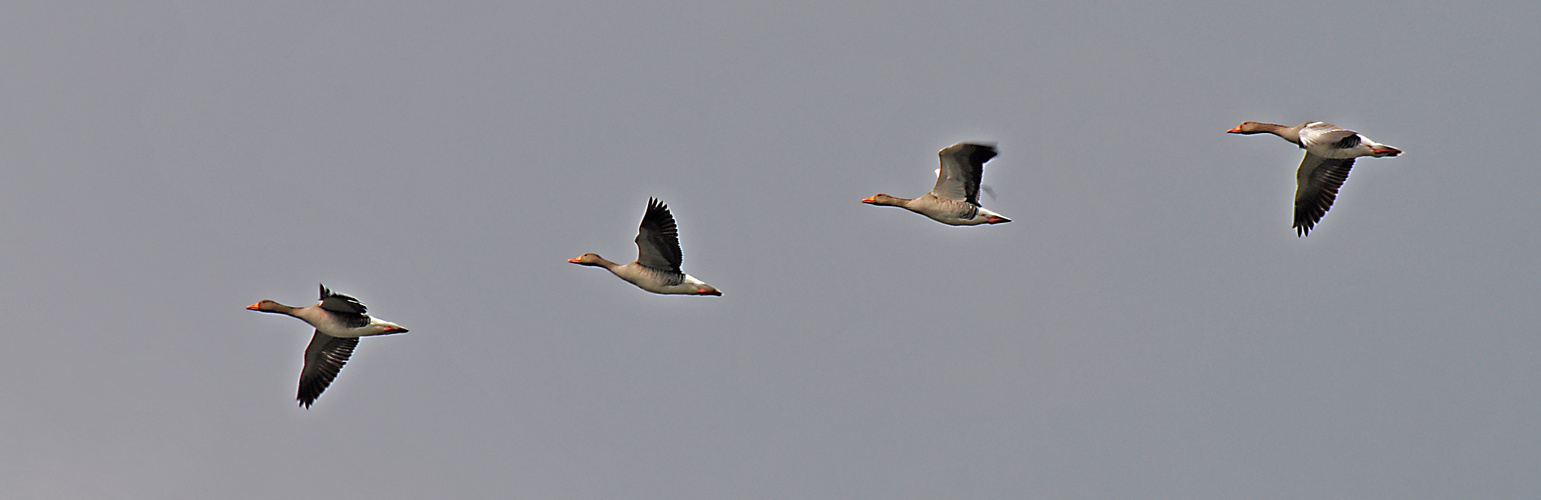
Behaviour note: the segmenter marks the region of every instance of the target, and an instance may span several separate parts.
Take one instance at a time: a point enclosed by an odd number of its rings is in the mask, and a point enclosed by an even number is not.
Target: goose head
[[[598,255],[593,253],[586,253],[568,260],[569,263],[590,266],[602,266],[602,263],[607,261]]]

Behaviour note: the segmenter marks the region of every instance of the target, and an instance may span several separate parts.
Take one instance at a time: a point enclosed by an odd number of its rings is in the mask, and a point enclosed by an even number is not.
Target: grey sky
[[[642,3],[538,4],[39,2],[0,7],[0,312],[9,332],[0,355],[1,498],[1532,498],[1541,497],[1541,343],[1538,143],[1541,3],[1517,2],[1123,3]],[[1308,238],[1296,238],[1289,219],[1299,149],[1276,138],[1225,135],[1242,120],[1337,123],[1407,152],[1399,158],[1360,160],[1332,209]],[[412,333],[364,340],[334,385],[307,412],[293,402],[307,325],[242,309],[260,299],[309,304],[320,281]],[[914,197],[930,187],[938,149],[965,139],[1000,144],[983,178],[999,196],[984,203],[1015,223],[958,229],[858,200],[878,192]],[[678,220],[686,271],[725,291],[721,298],[651,296],[601,271],[564,262],[586,251],[626,262],[648,196],[667,202]]]

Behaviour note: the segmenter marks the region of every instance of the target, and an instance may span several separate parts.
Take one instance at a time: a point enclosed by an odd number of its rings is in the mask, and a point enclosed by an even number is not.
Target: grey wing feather
[[[305,361],[299,381],[297,398],[300,403],[308,408],[334,380],[353,352],[358,343],[359,338],[341,338],[328,336],[317,331],[305,351]]]
[[[1340,188],[1347,179],[1355,159],[1332,159],[1307,153],[1297,172],[1297,190],[1295,200],[1294,226],[1298,236],[1305,236],[1332,206]]]
[[[1350,132],[1335,140],[1331,143],[1333,148],[1344,149],[1350,149],[1358,146],[1361,142],[1361,136],[1356,133]]]
[[[676,223],[666,205],[660,201],[650,198],[648,206],[639,228],[639,233],[635,240],[638,247],[638,263],[649,268],[676,272],[680,272],[682,263],[682,252],[678,240]]]
[[[938,180],[931,192],[939,197],[979,205],[978,196],[984,163],[997,155],[994,145],[963,143],[959,143],[942,150],[939,154],[941,165],[938,174]]]

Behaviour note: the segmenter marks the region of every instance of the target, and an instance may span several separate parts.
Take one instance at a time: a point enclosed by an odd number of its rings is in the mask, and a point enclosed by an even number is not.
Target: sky
[[[1541,498],[1541,246],[1536,219],[1541,210],[1538,2],[753,2],[64,2],[15,2],[0,9],[0,316],[7,327],[0,367],[0,498],[135,498],[941,498],[1362,499]],[[1290,228],[1298,148],[1274,137],[1225,134],[1241,121],[1333,123],[1406,151],[1400,158],[1360,159],[1332,209],[1305,239]],[[335,382],[308,411],[293,400],[309,325],[243,308],[261,299],[310,305],[321,282],[411,333],[364,339]],[[933,185],[937,151],[959,141],[997,142],[1000,153],[985,169],[986,206],[1014,223],[951,228],[902,210],[858,203],[873,193],[917,197]],[[686,271],[724,291],[723,297],[656,296],[568,259],[589,251],[626,263],[648,197],[666,201],[678,222]]]

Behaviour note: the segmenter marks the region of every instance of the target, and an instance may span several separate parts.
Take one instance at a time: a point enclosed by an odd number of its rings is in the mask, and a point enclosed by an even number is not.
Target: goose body
[[[1374,141],[1356,132],[1322,122],[1308,122],[1292,127],[1260,122],[1245,122],[1227,131],[1228,133],[1248,135],[1266,133],[1278,136],[1306,150],[1306,154],[1297,170],[1297,186],[1293,227],[1297,230],[1297,236],[1306,236],[1331,207],[1341,186],[1346,180],[1356,158],[1363,157],[1394,157],[1401,154],[1400,150]]]
[[[308,409],[332,382],[350,357],[360,337],[406,333],[407,329],[393,323],[368,316],[366,307],[353,297],[332,292],[322,284],[320,288],[320,299],[318,303],[303,307],[292,307],[270,300],[263,300],[248,306],[248,310],[289,315],[309,324],[316,329],[304,355],[305,362],[300,377],[297,400]]]
[[[931,191],[919,197],[911,199],[900,198],[880,193],[862,200],[863,203],[881,206],[894,206],[906,209],[945,224],[959,226],[1006,223],[1012,220],[982,207],[978,198],[984,163],[997,155],[995,147],[987,144],[957,143],[938,152],[941,166],[937,171],[938,177],[936,184]]]
[[[722,292],[681,270],[682,252],[678,241],[677,228],[675,221],[665,204],[658,200],[650,198],[635,241],[638,248],[638,259],[628,264],[619,264],[605,259],[594,253],[587,253],[567,261],[575,264],[605,268],[618,277],[644,290],[659,294],[702,295],[720,296]]]

